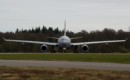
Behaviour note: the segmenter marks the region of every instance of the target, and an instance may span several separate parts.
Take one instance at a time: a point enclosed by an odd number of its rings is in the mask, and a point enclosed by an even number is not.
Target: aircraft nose
[[[64,40],[63,43],[66,44],[68,42]]]
[[[65,41],[63,41],[62,44],[64,46],[68,43]]]

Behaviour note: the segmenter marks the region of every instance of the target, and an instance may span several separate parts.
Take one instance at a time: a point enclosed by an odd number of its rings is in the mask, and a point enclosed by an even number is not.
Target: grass
[[[104,62],[119,63],[125,63],[130,64],[130,54],[122,54],[124,53],[120,54],[116,54],[114,53],[112,54],[113,53],[101,54],[92,54],[94,53],[90,54],[41,54],[43,53],[39,54],[8,54],[4,53],[6,54],[2,53],[4,54],[0,54],[0,59],[3,60],[40,60],[55,61],[74,61],[89,62]]]
[[[49,68],[27,67],[18,67],[20,68],[16,67],[18,68],[12,67],[0,67],[0,80],[129,80],[130,78],[130,72],[126,72],[110,71],[97,70],[83,69],[72,69],[56,68]]]

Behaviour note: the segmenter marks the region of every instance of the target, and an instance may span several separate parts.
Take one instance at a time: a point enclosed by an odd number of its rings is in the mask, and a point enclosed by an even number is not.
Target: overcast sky
[[[130,0],[0,0],[0,32],[13,31],[17,30],[16,29],[16,28],[21,29],[31,29],[32,27],[35,28],[36,26],[40,26],[41,27],[44,25],[48,27],[54,27],[54,28],[58,27],[63,30],[64,20],[68,21],[67,22],[67,30],[78,32],[82,30],[92,31],[93,30],[101,30],[105,28],[111,28],[117,30],[122,29],[126,31],[128,31],[130,26]]]

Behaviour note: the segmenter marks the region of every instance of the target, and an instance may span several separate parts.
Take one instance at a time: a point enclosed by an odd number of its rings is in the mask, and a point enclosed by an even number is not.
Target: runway
[[[130,64],[125,64],[111,63],[104,63],[90,62],[77,62],[63,61],[40,61],[26,60],[0,60],[0,66],[16,67],[42,67],[57,68],[70,68],[85,69],[93,69],[102,70],[106,70],[121,71],[130,71]]]

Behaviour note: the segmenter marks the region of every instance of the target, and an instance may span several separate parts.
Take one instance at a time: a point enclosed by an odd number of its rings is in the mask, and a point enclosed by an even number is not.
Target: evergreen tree
[[[43,25],[42,32],[42,33],[46,33],[47,32],[47,28],[44,26]]]

